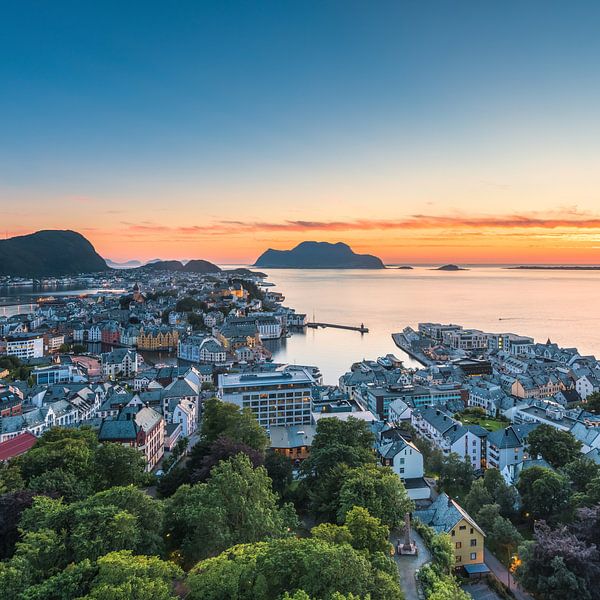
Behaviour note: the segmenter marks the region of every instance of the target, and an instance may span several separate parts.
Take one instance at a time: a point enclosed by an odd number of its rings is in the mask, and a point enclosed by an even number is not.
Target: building
[[[443,343],[454,349],[461,350],[482,350],[487,349],[487,335],[482,331],[475,329],[459,329],[457,330],[447,330],[443,332]]]
[[[521,425],[513,424],[506,428],[497,430],[489,433],[487,437],[486,458],[486,468],[497,468],[502,472],[506,467],[515,465],[521,462],[527,457],[526,450],[527,444],[526,440],[529,433],[537,427],[536,425]]]
[[[115,419],[105,419],[102,423],[99,433],[99,441],[120,443],[138,449],[144,456],[146,460],[146,470],[151,471],[163,456],[165,440],[165,422],[161,415],[152,408],[136,406],[125,406]]]
[[[316,426],[312,425],[292,426],[276,426],[269,427],[270,443],[270,447],[276,452],[288,458],[296,463],[308,458],[314,437],[316,433]]]
[[[110,352],[101,354],[102,372],[104,377],[113,379],[118,377],[129,378],[134,376],[138,370],[138,356],[135,350],[124,348],[117,348]]]
[[[137,345],[138,349],[151,351],[164,350],[172,350],[177,348],[179,335],[177,330],[163,326],[158,327],[141,328],[137,338]]]
[[[276,425],[302,425],[311,423],[311,392],[314,380],[307,370],[303,369],[295,370],[279,370],[272,372],[265,372],[234,374],[221,374],[218,378],[218,395],[224,401],[233,403],[243,408],[248,408],[252,410],[260,424],[266,428]]]
[[[226,362],[227,358],[227,353],[225,349],[214,337],[196,336],[190,336],[184,339],[180,339],[178,343],[178,358],[190,362],[198,363],[203,362],[217,364],[222,364]]]
[[[40,358],[44,356],[44,339],[42,335],[34,334],[21,334],[6,337],[0,343],[0,354],[5,354],[11,356],[15,356],[21,360],[25,360],[35,358]]]
[[[37,438],[32,434],[28,432],[24,432],[16,436],[0,443],[0,463],[8,461],[15,457],[25,453],[35,445]]]
[[[390,467],[403,481],[409,497],[414,500],[428,500],[432,492],[424,479],[424,471],[423,456],[413,443],[402,436],[398,430],[391,429],[382,433],[376,445],[376,450],[382,465]]]
[[[483,531],[477,524],[459,504],[444,493],[441,493],[428,509],[415,511],[413,516],[423,523],[431,527],[438,533],[446,533],[451,537],[454,548],[455,568],[466,567],[470,565],[484,565],[484,547],[485,535]]]

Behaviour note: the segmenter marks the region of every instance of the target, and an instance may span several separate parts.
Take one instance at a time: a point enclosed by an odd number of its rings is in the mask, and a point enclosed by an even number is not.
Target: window
[[[462,558],[459,554],[457,557],[456,555],[456,563],[458,563],[462,562]]]
[[[472,560],[476,560],[477,558],[477,554],[475,553],[471,553],[470,555],[470,559]]]
[[[459,530],[466,530],[466,526],[465,525],[461,525],[460,527],[459,525]]]
[[[454,537],[455,535],[455,530],[452,530],[451,532],[451,536]]]
[[[477,539],[474,538],[470,540],[470,544],[472,548],[473,547],[477,546]]]
[[[462,545],[461,542],[456,542],[455,545],[455,549],[460,549]]]
[[[400,473],[404,473],[405,471],[405,470],[403,467],[399,469]]]

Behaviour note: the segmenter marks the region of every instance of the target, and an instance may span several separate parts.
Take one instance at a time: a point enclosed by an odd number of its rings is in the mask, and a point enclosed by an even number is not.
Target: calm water
[[[307,314],[310,321],[314,312],[317,321],[353,325],[365,324],[370,330],[369,334],[331,329],[309,330],[282,341],[274,351],[274,360],[302,364],[316,364],[322,369],[325,383],[336,383],[339,376],[354,362],[363,358],[373,359],[390,352],[403,359],[407,358],[393,343],[390,335],[407,325],[416,326],[419,321],[450,322],[494,332],[507,331],[531,336],[544,343],[548,338],[564,346],[575,346],[582,352],[600,354],[600,272],[509,270],[497,267],[479,267],[459,272],[445,272],[416,267],[412,270],[359,271],[262,269],[286,298],[285,304]],[[406,364],[415,364],[407,359]]]
[[[350,270],[346,271],[261,269],[286,297],[285,304],[320,321],[359,326],[363,322],[370,330],[369,334],[332,329],[308,330],[271,345],[276,361],[319,365],[326,383],[336,383],[338,378],[354,362],[363,358],[374,359],[387,353],[393,353],[410,365],[415,365],[393,343],[390,335],[408,325],[416,326],[419,321],[453,322],[490,331],[508,331],[531,336],[544,343],[548,337],[564,346],[576,346],[581,352],[600,355],[600,272],[509,270],[497,267],[477,267],[470,270],[452,273],[417,267],[413,270],[390,269],[379,271]],[[0,311],[15,311],[15,306],[1,308],[3,304],[13,304],[18,296],[28,303],[26,290],[7,296],[0,290]],[[43,295],[38,290],[33,295]]]

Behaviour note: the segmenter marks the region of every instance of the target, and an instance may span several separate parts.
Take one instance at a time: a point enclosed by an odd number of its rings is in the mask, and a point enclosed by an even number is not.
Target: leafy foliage
[[[573,461],[579,456],[582,445],[570,432],[560,430],[546,424],[542,424],[530,433],[528,437],[529,452],[532,456],[541,455],[549,464],[555,468],[560,468]]]

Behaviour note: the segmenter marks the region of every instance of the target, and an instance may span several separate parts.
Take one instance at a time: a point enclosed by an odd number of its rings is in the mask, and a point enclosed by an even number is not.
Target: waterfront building
[[[218,375],[218,395],[224,401],[233,403],[242,408],[250,408],[260,424],[266,428],[275,425],[302,425],[311,423],[311,392],[314,380],[307,370],[303,369],[295,370],[279,370],[272,372],[240,373],[230,373]]]

